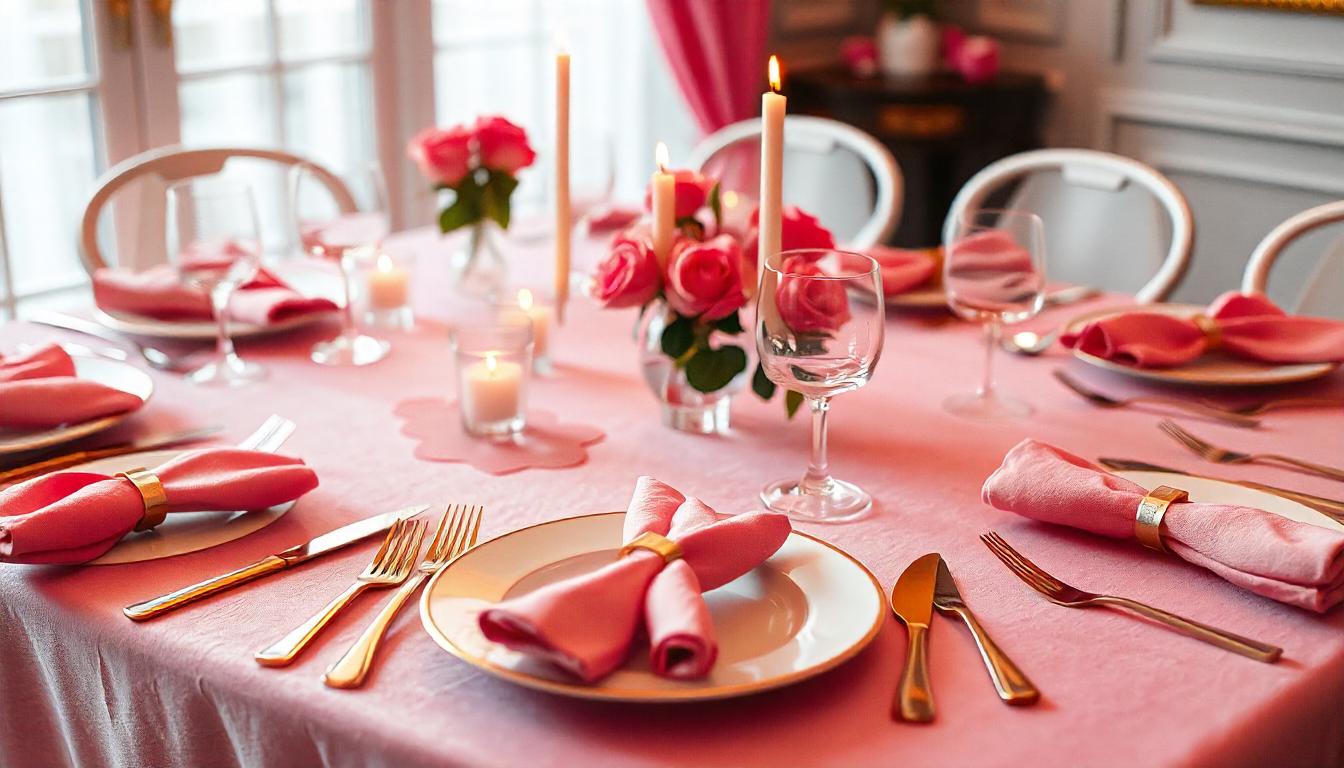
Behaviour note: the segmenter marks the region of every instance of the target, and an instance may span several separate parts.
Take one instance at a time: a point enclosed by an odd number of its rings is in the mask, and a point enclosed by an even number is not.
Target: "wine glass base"
[[[768,509],[785,515],[792,520],[815,523],[832,523],[845,522],[859,518],[871,510],[872,500],[870,495],[854,484],[832,479],[826,493],[804,492],[798,479],[776,481],[761,490],[760,499]]]
[[[267,377],[267,369],[263,366],[234,356],[229,358],[209,363],[186,375],[185,379],[194,384],[208,386],[239,387],[263,380]]]
[[[1020,400],[995,394],[984,395],[973,393],[951,396],[943,401],[943,409],[951,414],[971,420],[992,422],[1011,421],[1029,417],[1034,411],[1031,405]]]
[[[337,366],[363,366],[377,362],[385,357],[392,347],[388,341],[361,334],[347,336],[342,335],[328,341],[316,344],[312,349],[310,356],[311,360],[319,364]]]

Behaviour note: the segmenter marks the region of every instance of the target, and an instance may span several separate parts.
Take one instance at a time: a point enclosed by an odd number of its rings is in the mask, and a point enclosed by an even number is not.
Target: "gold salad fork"
[[[402,583],[410,573],[426,529],[425,521],[416,519],[398,521],[391,527],[382,545],[367,568],[358,576],[354,583],[316,614],[279,640],[256,654],[254,660],[265,666],[285,666],[291,663],[330,621],[361,593],[369,589],[389,588]]]
[[[1055,604],[1067,607],[1084,607],[1101,606],[1118,608],[1163,624],[1179,633],[1262,662],[1271,663],[1277,662],[1283,652],[1281,648],[1236,635],[1127,598],[1086,592],[1068,585],[1046,572],[1019,553],[994,531],[979,536],[982,541],[1000,561],[1025,583]]]
[[[330,687],[343,688],[356,688],[362,685],[370,670],[379,645],[388,628],[406,602],[418,589],[425,580],[440,570],[449,562],[475,545],[483,511],[481,506],[454,505],[445,511],[424,559],[413,576],[402,586],[365,631],[338,661],[328,668],[323,678],[324,683]]]
[[[1144,403],[1182,410],[1195,415],[1211,418],[1241,427],[1254,427],[1260,423],[1257,419],[1225,409],[1199,402],[1192,402],[1176,397],[1157,395],[1142,395],[1125,398],[1112,397],[1092,389],[1062,370],[1056,369],[1051,373],[1059,382],[1093,404],[1106,408],[1115,408]]]
[[[1164,420],[1159,423],[1159,427],[1163,432],[1184,445],[1196,454],[1208,461],[1216,463],[1231,464],[1255,463],[1283,467],[1339,481],[1344,481],[1344,470],[1279,454],[1265,453],[1249,453],[1233,451],[1215,446],[1195,436],[1170,420]]]

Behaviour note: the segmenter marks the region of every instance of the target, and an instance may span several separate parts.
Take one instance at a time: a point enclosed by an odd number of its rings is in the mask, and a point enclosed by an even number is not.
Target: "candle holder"
[[[474,436],[501,439],[509,438],[524,430],[528,383],[532,369],[533,340],[531,323],[520,317],[511,320],[503,319],[497,324],[459,327],[450,336],[456,363],[459,409],[464,430]]]
[[[359,266],[358,291],[362,306],[364,325],[371,327],[405,331],[414,327],[414,317],[410,302],[410,285],[415,266],[415,255],[411,252],[380,251],[363,260]]]
[[[540,374],[550,373],[552,369],[549,345],[551,330],[555,324],[555,311],[553,305],[539,292],[526,288],[511,292],[506,291],[501,299],[496,305],[496,315],[503,323],[518,324],[529,324],[532,330],[533,348],[532,363],[533,371]]]

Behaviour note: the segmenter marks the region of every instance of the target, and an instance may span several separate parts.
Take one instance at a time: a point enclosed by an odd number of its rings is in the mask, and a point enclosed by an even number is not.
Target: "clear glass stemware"
[[[209,295],[214,319],[217,324],[217,359],[186,376],[189,381],[200,384],[238,386],[265,378],[266,370],[258,364],[242,360],[237,354],[229,330],[229,306],[236,289],[254,278],[259,268],[261,247],[257,210],[252,190],[245,184],[216,177],[198,177],[175,182],[167,188],[166,229],[167,253],[182,283],[203,290]]]
[[[857,485],[833,478],[829,472],[827,419],[832,396],[864,387],[877,365],[884,343],[884,311],[878,263],[865,255],[829,249],[783,251],[770,257],[762,274],[756,305],[756,344],[764,372],[774,384],[803,396],[813,418],[810,464],[803,476],[770,483],[760,493],[765,506],[802,522],[834,522],[856,518],[871,509],[871,496]],[[858,294],[868,300],[850,300]]]
[[[361,332],[356,325],[353,275],[361,262],[371,262],[390,229],[386,189],[381,171],[376,164],[338,175],[352,197],[344,201],[336,199],[311,165],[301,164],[294,167],[292,181],[293,209],[298,220],[299,235],[304,250],[314,257],[333,261],[339,266],[343,292],[342,331],[337,337],[314,345],[310,356],[313,361],[325,365],[361,366],[380,361],[390,350],[390,342]]]
[[[983,324],[986,349],[982,381],[976,392],[954,395],[943,402],[945,410],[959,416],[982,421],[997,421],[1025,417],[1033,411],[1029,404],[998,393],[994,383],[992,362],[1000,340],[1002,324],[1020,322],[1037,314],[1042,307],[1045,287],[1044,252],[1044,232],[1041,219],[1031,212],[993,209],[981,209],[962,213],[954,222],[954,235],[944,250],[944,283],[949,307],[960,316]]]

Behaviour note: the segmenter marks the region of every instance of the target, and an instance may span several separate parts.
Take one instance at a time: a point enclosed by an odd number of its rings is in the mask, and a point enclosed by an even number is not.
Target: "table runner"
[[[414,297],[424,323],[414,332],[393,335],[393,353],[374,367],[352,370],[318,367],[307,360],[307,348],[332,328],[242,343],[243,352],[270,367],[269,381],[240,392],[201,389],[155,371],[157,394],[125,435],[222,422],[238,440],[274,411],[299,424],[286,448],[318,471],[322,485],[279,522],[247,538],[198,553],[143,564],[81,568],[0,566],[0,764],[16,768],[53,765],[335,765],[340,766],[569,765],[1338,765],[1344,755],[1344,619],[1338,611],[1321,618],[1241,591],[1207,572],[1140,547],[1031,523],[981,505],[979,486],[1013,444],[1029,435],[1087,457],[1117,455],[1340,496],[1338,484],[1266,468],[1211,468],[1157,432],[1154,412],[1094,409],[1049,378],[1057,364],[1092,376],[1058,349],[1039,358],[1000,358],[999,384],[1037,406],[1032,419],[1000,426],[959,421],[938,407],[949,391],[973,388],[983,353],[977,328],[962,323],[894,316],[872,385],[834,400],[830,456],[836,475],[862,484],[877,500],[874,512],[856,524],[799,527],[835,543],[865,562],[887,589],[908,562],[929,551],[943,553],[977,617],[1044,692],[1038,707],[1016,710],[998,702],[965,629],[937,616],[931,634],[931,671],[939,718],[927,727],[893,723],[888,713],[905,650],[905,633],[890,617],[868,651],[818,679],[754,697],[706,704],[639,706],[569,700],[498,681],[442,652],[421,629],[418,611],[406,610],[394,625],[368,684],[357,692],[326,689],[319,677],[369,622],[386,594],[357,603],[287,670],[261,669],[251,655],[343,588],[372,556],[372,541],[140,625],[123,618],[121,606],[241,565],[359,517],[415,502],[485,504],[482,540],[543,519],[623,508],[636,475],[650,473],[723,509],[752,509],[760,485],[805,466],[809,424],[782,420],[782,405],[738,396],[729,437],[696,437],[666,429],[637,369],[630,312],[599,312],[579,296],[571,302],[568,325],[552,337],[557,376],[534,380],[533,405],[607,431],[583,467],[491,477],[466,466],[419,461],[392,411],[401,399],[452,394],[452,367],[444,321],[473,307],[443,288],[451,246],[428,232],[399,235],[400,245],[420,250]],[[1120,592],[1286,648],[1283,664],[1258,665],[1108,611],[1077,611],[1049,605],[1003,568],[975,537],[992,527],[1051,572],[1093,590]],[[1276,411],[1257,432],[1198,423],[1201,436],[1339,463],[1344,413]],[[0,328],[0,347],[60,337],[55,331],[15,322]],[[1340,395],[1344,374],[1291,392]],[[548,256],[543,245],[509,248],[515,264]],[[1120,393],[1140,391],[1141,385],[1100,373],[1095,380]],[[1071,316],[1065,308],[1032,321],[1042,329]]]

